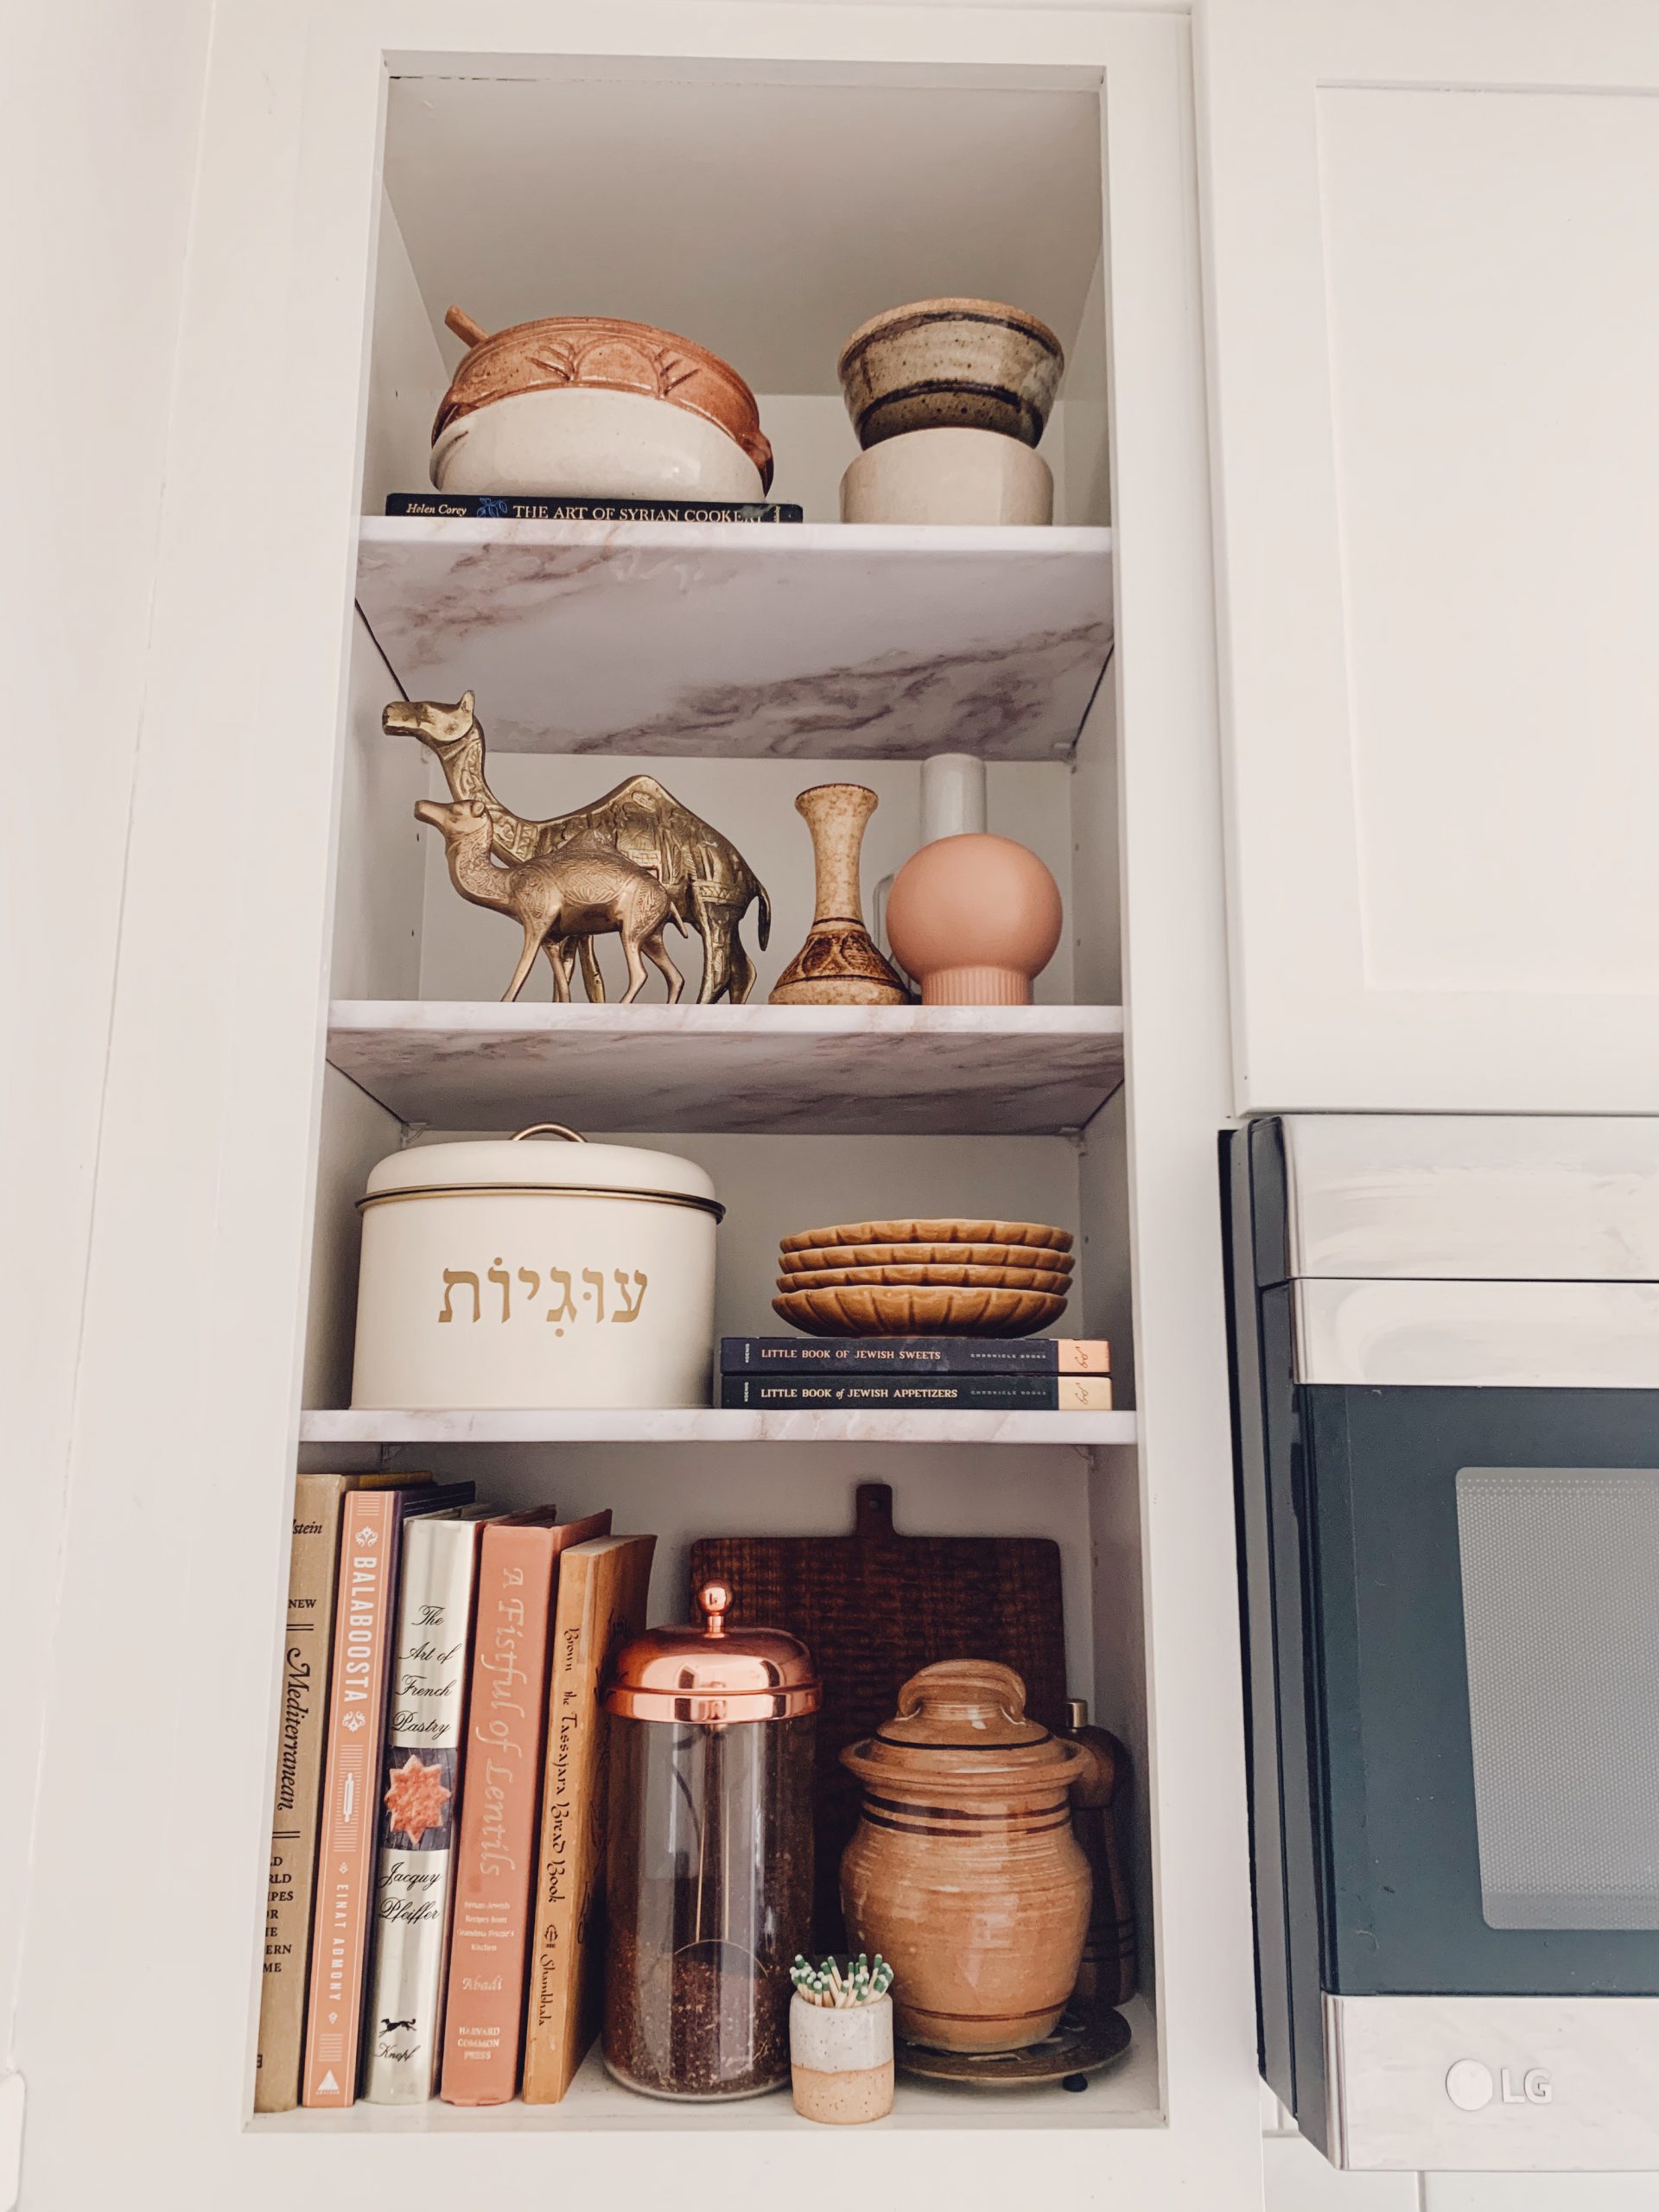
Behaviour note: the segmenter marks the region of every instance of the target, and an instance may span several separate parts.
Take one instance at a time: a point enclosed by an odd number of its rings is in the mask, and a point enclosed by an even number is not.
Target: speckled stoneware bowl
[[[1035,317],[1008,305],[976,299],[941,297],[890,309],[866,323],[849,338],[836,365],[845,401],[861,446],[867,448],[909,431],[952,425],[1001,433],[1035,448],[1042,435],[1064,370],[1064,351],[1054,334]]]

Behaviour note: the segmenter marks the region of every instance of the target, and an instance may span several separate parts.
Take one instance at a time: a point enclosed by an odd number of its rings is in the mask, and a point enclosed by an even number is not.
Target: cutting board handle
[[[855,1494],[855,1537],[863,1541],[891,1540],[894,1537],[893,1510],[893,1491],[890,1484],[874,1482],[863,1482],[857,1485]]]

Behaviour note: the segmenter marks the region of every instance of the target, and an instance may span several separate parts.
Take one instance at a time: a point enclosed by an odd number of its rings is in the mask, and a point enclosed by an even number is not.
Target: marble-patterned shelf
[[[357,595],[362,613],[406,696],[454,701],[470,688],[494,750],[655,756],[708,753],[830,759],[913,758],[946,748],[1012,760],[1068,757],[1110,652],[1113,632],[1112,534],[1109,529],[550,523],[370,517],[360,524]]]
[[[547,1118],[554,1097],[562,1118],[588,1128],[779,1134],[1046,1134],[1083,1126],[1123,1080],[1122,1009],[1110,1007],[856,1008],[697,1006],[339,1001],[330,1009],[328,1060],[401,1120],[442,1128],[507,1128]]]
[[[334,1409],[305,1411],[300,1419],[302,1445],[365,1446],[470,1444],[747,1443],[882,1442],[1091,1446],[1128,1445],[1136,1439],[1134,1412],[1079,1413],[890,1409],[772,1412],[687,1408],[666,1409],[379,1410]]]

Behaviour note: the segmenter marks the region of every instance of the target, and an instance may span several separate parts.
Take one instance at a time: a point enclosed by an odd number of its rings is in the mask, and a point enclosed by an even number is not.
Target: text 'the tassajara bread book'
[[[522,2091],[525,2102],[558,2102],[598,2031],[605,1780],[600,1688],[620,1646],[644,1631],[654,1536],[610,1536],[566,1550],[560,1561],[549,1694],[540,1843]]]

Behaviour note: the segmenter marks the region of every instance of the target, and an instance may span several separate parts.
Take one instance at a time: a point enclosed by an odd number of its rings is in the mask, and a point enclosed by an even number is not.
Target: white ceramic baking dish
[[[763,499],[761,473],[742,448],[715,423],[667,400],[588,385],[511,393],[455,417],[432,445],[429,473],[438,491],[451,494],[514,494],[574,498],[751,502]]]

